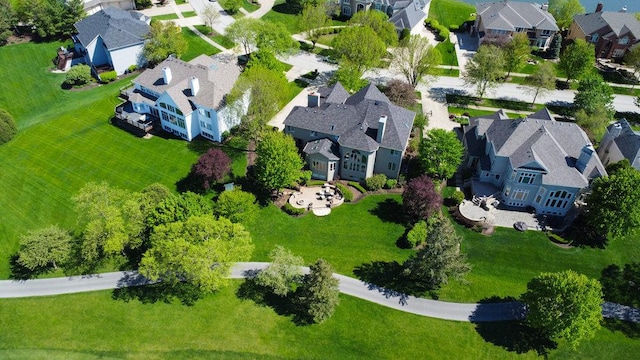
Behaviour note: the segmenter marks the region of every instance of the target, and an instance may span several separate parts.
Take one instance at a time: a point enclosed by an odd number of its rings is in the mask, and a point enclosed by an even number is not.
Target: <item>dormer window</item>
[[[600,36],[596,33],[591,36],[590,42],[595,43],[598,41],[599,37]]]
[[[629,42],[629,38],[625,36],[626,37],[624,37],[620,39],[619,39],[618,43],[622,45],[627,45]]]

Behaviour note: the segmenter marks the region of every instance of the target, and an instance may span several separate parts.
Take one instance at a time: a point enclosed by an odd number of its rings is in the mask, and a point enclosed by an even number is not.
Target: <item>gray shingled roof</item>
[[[574,20],[586,35],[590,35],[607,26],[609,26],[616,36],[620,37],[623,34],[627,32],[631,32],[635,38],[640,38],[640,23],[632,13],[614,12],[596,12],[594,13],[574,16]]]
[[[77,37],[84,47],[88,46],[96,37],[101,36],[108,49],[116,49],[142,43],[149,31],[150,27],[145,21],[139,19],[141,14],[133,13],[117,8],[108,7],[93,14],[78,22],[74,26],[78,32]]]
[[[315,154],[319,154],[326,158],[326,159],[335,161],[339,160],[339,152],[335,144],[330,140],[326,138],[307,142],[303,150],[305,153],[310,155]]]
[[[344,104],[323,102],[319,107],[312,108],[296,106],[286,118],[283,124],[303,129],[318,132],[338,137],[338,143],[343,146],[366,151],[375,151],[381,146],[386,148],[403,151],[407,144],[415,116],[414,112],[408,110],[392,104],[376,87],[370,84],[345,100]],[[382,115],[388,116],[381,144],[376,141],[379,120]],[[333,89],[322,89],[321,93],[330,94]],[[337,83],[336,87],[343,87]]]
[[[397,12],[392,16],[390,17],[389,21],[395,25],[396,29],[400,30],[405,29],[411,29],[417,25],[421,24],[423,20],[426,16],[425,12],[423,11],[424,5],[418,1],[414,1],[403,9]]]
[[[575,124],[555,121],[552,117],[547,117],[548,111],[541,110],[527,118],[514,120],[502,119],[497,113],[492,116],[471,117],[469,125],[465,127],[465,137],[469,154],[473,156],[479,156],[481,161],[488,157],[484,152],[486,142],[492,142],[497,156],[509,158],[513,169],[537,169],[546,173],[542,177],[543,184],[573,187],[587,187],[592,178],[606,175],[604,168],[597,156],[592,156],[583,173],[576,169],[575,163],[584,147],[591,144],[585,133]]]
[[[197,108],[196,104],[207,108],[219,109],[224,106],[225,97],[230,91],[240,74],[240,69],[235,56],[219,54],[212,57],[201,55],[188,63],[176,58],[170,57],[152,69],[148,69],[135,79],[136,83],[160,94],[167,92],[185,115],[190,113]],[[199,84],[199,90],[194,97],[191,93],[189,81],[190,77],[197,77]],[[164,84],[162,68],[170,68],[172,78],[169,84]]]
[[[622,119],[616,123],[609,126],[609,131],[611,131],[611,128],[617,124],[621,126],[621,130],[620,134],[614,140],[618,148],[624,157],[632,163],[634,162],[636,158],[640,157],[640,133],[634,132],[629,123],[624,119]]]
[[[503,1],[491,2],[476,4],[477,16],[481,17],[484,24],[485,28],[501,30],[514,31],[518,28],[535,28],[543,30],[547,30],[558,31],[559,29],[553,16],[547,11],[542,10],[540,4],[534,4],[521,2]]]

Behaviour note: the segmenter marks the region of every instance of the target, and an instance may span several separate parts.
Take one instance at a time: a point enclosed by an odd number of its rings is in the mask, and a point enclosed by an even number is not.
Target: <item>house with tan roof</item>
[[[234,55],[219,54],[211,57],[202,55],[188,62],[176,58],[170,57],[152,69],[148,69],[135,79],[133,88],[126,92],[127,101],[116,108],[116,117],[146,131],[150,131],[154,122],[160,125],[162,129],[188,141],[199,135],[213,141],[221,141],[224,133],[240,123],[240,119],[248,110],[248,92],[234,104],[227,104],[226,98],[240,74],[241,69]]]
[[[481,42],[483,37],[501,37],[499,36],[511,37],[516,33],[523,32],[527,34],[529,38],[531,46],[535,46],[544,51],[549,47],[554,36],[559,30],[554,17],[548,11],[548,4],[541,5],[533,3],[528,3],[503,0],[501,1],[481,3],[477,4],[477,14],[475,23],[473,27],[473,31],[477,32]]]
[[[284,132],[292,136],[303,153],[314,179],[333,180],[338,178],[361,181],[376,174],[385,174],[388,178],[397,179],[414,122],[415,112],[405,109],[394,104],[371,83],[351,96],[339,82],[329,88],[321,88],[316,92],[308,94],[308,106],[295,106],[284,121]]]
[[[493,197],[508,206],[519,208],[533,208],[539,214],[563,216],[573,207],[574,203],[590,185],[593,179],[607,175],[603,166],[585,132],[577,124],[556,121],[546,108],[521,119],[509,119],[503,109],[491,115],[471,118],[469,125],[464,127],[463,143],[466,150],[465,164],[473,171],[474,176],[470,184],[473,195]]]

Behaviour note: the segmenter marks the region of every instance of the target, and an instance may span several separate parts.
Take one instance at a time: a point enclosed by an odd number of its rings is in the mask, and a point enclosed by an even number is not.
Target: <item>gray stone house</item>
[[[523,32],[527,34],[530,40],[530,45],[537,47],[545,52],[550,45],[553,38],[559,29],[553,16],[549,13],[547,4],[542,5],[529,3],[501,0],[503,1],[490,2],[477,4],[477,16],[472,31],[477,32],[481,42],[485,36],[496,37],[503,36],[510,37],[519,32]]]
[[[342,84],[338,83],[332,87],[319,89],[318,92],[308,94],[308,106],[295,106],[284,122],[285,127],[284,132],[292,136],[303,153],[314,178],[328,180],[339,178],[360,181],[379,173],[384,174],[389,178],[397,178],[416,114],[394,104],[371,83],[350,97]]]
[[[640,171],[640,133],[633,130],[627,120],[621,118],[621,120],[608,126],[606,133],[603,138],[598,149],[598,154],[602,162],[605,166],[625,159],[629,160],[631,166]]]
[[[582,129],[577,124],[556,121],[547,109],[543,109],[523,119],[509,119],[502,109],[491,115],[471,118],[469,125],[464,127],[463,142],[467,152],[464,164],[473,170],[472,192],[479,196],[493,196],[506,205],[518,208],[533,207],[538,214],[563,216],[572,208],[575,201],[587,189],[594,178],[606,176],[606,172],[591,143]]]
[[[389,16],[389,21],[393,23],[396,27],[397,31],[402,31],[404,28],[411,29],[418,25],[421,25],[426,16],[424,9],[428,1],[426,0],[340,0],[340,9],[343,16],[351,17],[358,11],[377,10],[382,12]]]

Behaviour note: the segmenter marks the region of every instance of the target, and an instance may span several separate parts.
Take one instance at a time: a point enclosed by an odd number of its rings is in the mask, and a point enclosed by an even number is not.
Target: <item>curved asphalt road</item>
[[[398,310],[423,316],[447,320],[480,322],[512,320],[523,318],[525,313],[522,304],[516,302],[504,303],[478,304],[451,303],[414,297],[390,290],[349,277],[338,274],[333,275],[340,280],[340,291],[345,294]],[[10,280],[0,281],[0,298],[12,298],[55,295],[111,289],[132,286],[138,286],[153,283],[134,271],[128,271],[59,278],[28,280],[24,281]],[[640,322],[640,310],[612,303],[604,303],[603,308],[603,315],[607,317],[636,322]],[[269,263],[259,262],[235,263],[229,278],[239,279],[254,276],[257,271],[266,267]],[[303,269],[308,272],[308,267]]]

